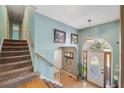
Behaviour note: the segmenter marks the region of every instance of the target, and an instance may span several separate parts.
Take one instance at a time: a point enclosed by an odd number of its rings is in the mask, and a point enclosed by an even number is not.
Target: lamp
[[[88,20],[89,24],[89,34],[87,38],[87,42],[90,44],[93,43],[93,40],[91,36],[90,29],[91,29],[90,26],[91,20]]]

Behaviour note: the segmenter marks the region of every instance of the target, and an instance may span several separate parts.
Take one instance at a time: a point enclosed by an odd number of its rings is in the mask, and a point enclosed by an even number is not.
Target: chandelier
[[[93,43],[93,39],[91,35],[90,28],[91,30],[90,26],[91,20],[88,20],[89,24],[89,33],[87,38],[87,42],[90,44]]]

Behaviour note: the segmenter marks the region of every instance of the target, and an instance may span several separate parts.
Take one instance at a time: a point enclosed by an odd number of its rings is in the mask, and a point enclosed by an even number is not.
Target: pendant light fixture
[[[88,20],[89,24],[89,34],[87,40],[87,42],[91,44],[93,42],[93,38],[92,40],[90,29],[91,29],[90,26],[91,20]]]

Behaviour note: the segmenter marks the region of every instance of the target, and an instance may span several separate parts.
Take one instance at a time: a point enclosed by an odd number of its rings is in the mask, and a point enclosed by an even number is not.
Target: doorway
[[[58,82],[63,84],[64,80],[63,82],[63,78],[65,78],[64,75],[65,77],[64,73],[66,73],[69,77],[76,78],[77,78],[78,73],[77,62],[77,55],[76,48],[72,47],[59,47],[61,48],[57,48],[54,53],[54,80],[58,81]]]
[[[19,40],[20,38],[21,33],[20,35],[21,26],[21,22],[10,19],[9,22],[9,33],[10,37],[9,35],[10,39]]]
[[[12,24],[12,39],[19,40],[20,27],[19,24]]]
[[[57,48],[54,53],[54,80],[58,81],[60,84],[61,80],[61,75],[59,74],[61,74],[62,60],[62,48]]]
[[[111,86],[112,76],[112,49],[111,47],[105,40],[96,38],[92,41],[95,41],[91,43],[86,42],[83,47],[82,56],[83,71],[83,75],[85,79],[86,80],[87,80],[101,87],[105,87],[109,86],[109,87]],[[103,44],[105,45],[102,45]],[[98,46],[99,45],[101,46]]]

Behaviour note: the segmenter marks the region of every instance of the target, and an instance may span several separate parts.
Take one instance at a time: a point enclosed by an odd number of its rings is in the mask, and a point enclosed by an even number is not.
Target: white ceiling
[[[9,17],[9,18],[14,20],[21,21],[22,21],[24,13],[25,6],[23,5],[9,5],[7,6]]]
[[[120,9],[119,10],[120,6],[114,5],[107,5],[109,6],[105,5],[65,5],[67,6],[63,5],[39,5],[34,7],[38,8],[36,10],[36,11],[42,14],[51,18],[59,21],[63,23],[71,26],[75,28],[80,29],[88,27],[88,19],[91,19],[92,20],[91,25],[92,26],[96,25],[101,24],[112,21],[117,20],[120,18],[120,11],[119,13]]]

